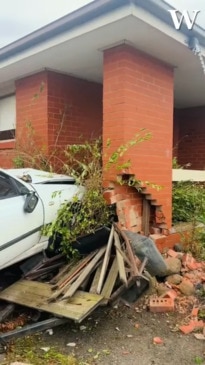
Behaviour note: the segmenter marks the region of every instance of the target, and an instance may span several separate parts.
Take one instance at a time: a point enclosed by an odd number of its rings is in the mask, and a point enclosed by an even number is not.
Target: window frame
[[[16,95],[15,93],[11,93],[6,95],[0,96],[0,110],[1,108],[1,101],[8,98],[13,97],[15,98],[15,119],[14,124],[15,128],[11,128],[6,130],[1,130],[1,124],[0,127],[0,143],[6,143],[15,141],[16,135]],[[1,120],[1,110],[0,112],[0,122]]]

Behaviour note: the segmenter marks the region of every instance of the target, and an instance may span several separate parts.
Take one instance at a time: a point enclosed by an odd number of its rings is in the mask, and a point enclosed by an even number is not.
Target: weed
[[[204,363],[204,362],[203,358],[196,356],[194,360],[195,362],[195,364],[200,365]]]
[[[81,201],[77,195],[71,202],[63,204],[59,210],[57,217],[50,225],[43,228],[43,234],[47,236],[51,237],[54,245],[57,237],[61,239],[61,245],[63,252],[69,256],[73,254],[72,243],[76,241],[78,237],[93,233],[100,227],[105,226],[109,226],[113,215],[112,207],[108,206],[103,196],[103,173],[104,173],[102,161],[102,140],[100,138],[79,144],[68,145],[65,152],[66,162],[64,165],[65,172],[74,177],[77,184],[85,187],[85,192]],[[120,164],[122,169],[121,159],[128,150],[130,148],[150,138],[150,134],[144,132],[138,133],[132,140],[127,142],[124,146],[122,145],[115,151],[111,153],[105,165],[106,170],[113,167],[117,172]],[[138,188],[142,181],[132,178],[132,185]],[[130,181],[121,181],[121,184],[130,184]],[[109,149],[111,142],[108,142]]]
[[[62,354],[58,352],[54,347],[50,348],[46,353],[42,348],[42,343],[40,337],[37,335],[30,337],[26,337],[23,339],[18,339],[15,343],[11,344],[8,352],[2,365],[8,365],[12,362],[15,361],[31,363],[34,365],[79,365],[79,363],[75,357]]]

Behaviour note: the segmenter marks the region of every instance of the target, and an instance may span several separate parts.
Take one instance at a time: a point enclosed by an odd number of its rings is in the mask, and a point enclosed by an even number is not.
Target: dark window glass
[[[0,200],[9,198],[14,197],[18,195],[17,189],[13,186],[11,180],[7,177],[1,174],[0,175]]]
[[[10,129],[12,130],[8,130],[0,131],[0,141],[15,139],[15,129]]]

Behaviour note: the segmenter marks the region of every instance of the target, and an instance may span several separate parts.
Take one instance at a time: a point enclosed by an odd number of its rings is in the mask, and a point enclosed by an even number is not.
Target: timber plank
[[[75,266],[73,266],[69,272],[70,273],[65,274],[65,275],[57,284],[53,286],[53,290],[57,288],[61,289],[61,288],[69,282],[76,274],[82,270],[95,255],[97,251],[93,251],[95,252],[92,252],[87,256],[78,262],[77,263]]]
[[[113,240],[114,232],[114,227],[112,224],[112,226],[109,237],[104,257],[102,269],[101,271],[99,280],[97,288],[97,293],[100,294],[102,289],[103,284],[107,269],[109,262]]]
[[[128,285],[127,282],[126,272],[125,267],[124,260],[120,252],[116,248],[117,265],[118,263],[119,275],[121,280],[125,285],[126,286]],[[117,233],[118,232],[114,232],[114,242],[115,246],[119,248],[120,250],[120,242],[119,237]]]
[[[116,230],[122,237],[125,242],[127,253],[127,254],[132,265],[132,275],[136,277],[140,276],[139,275],[139,271],[136,264],[135,255],[134,255],[132,247],[128,238],[124,232],[120,229],[116,223],[114,223],[115,228]]]
[[[98,295],[80,291],[77,291],[73,297],[68,300],[64,301],[60,301],[52,303],[48,303],[48,300],[51,295],[52,291],[50,284],[26,280],[20,280],[6,289],[0,292],[0,299],[1,299],[24,306],[37,309],[80,322],[88,315],[99,305],[103,298],[101,295]]]
[[[100,275],[102,268],[103,263],[101,262],[97,269],[96,270],[91,286],[89,292],[92,293],[97,293],[97,287],[99,280]]]
[[[62,298],[62,299],[66,299],[72,297],[77,290],[87,277],[92,271],[105,252],[106,248],[105,246],[101,248],[85,268],[78,278],[77,279],[66,292]]]
[[[55,284],[61,279],[62,279],[63,276],[71,269],[74,264],[74,263],[73,259],[71,262],[63,266],[59,271],[57,275],[53,277],[50,281],[50,284]]]
[[[109,299],[112,293],[116,280],[118,276],[118,268],[117,257],[114,258],[114,259],[108,275],[107,277],[101,293],[104,298],[102,302],[101,301],[101,305],[107,305]]]
[[[65,294],[66,290],[68,290],[74,281],[78,278],[81,273],[81,271],[77,273],[76,272],[75,276],[74,276],[70,279],[69,280],[62,288],[58,289],[56,289],[48,300],[48,302],[53,302],[63,294]],[[52,289],[53,291],[53,286]]]

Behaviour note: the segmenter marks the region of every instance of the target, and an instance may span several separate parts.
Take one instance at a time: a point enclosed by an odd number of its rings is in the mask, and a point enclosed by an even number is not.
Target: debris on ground
[[[82,255],[77,261],[75,257],[67,264],[63,255],[57,255],[52,258],[45,258],[30,269],[31,263],[24,265],[24,273],[22,278],[2,291],[0,293],[0,299],[24,307],[30,308],[49,313],[55,316],[53,320],[55,324],[58,316],[80,322],[85,318],[98,306],[104,306],[115,302],[119,297],[126,304],[126,300],[121,296],[135,284],[139,289],[141,278],[147,283],[150,281],[143,275],[147,260],[146,256],[142,261],[136,259],[130,242],[124,232],[119,229],[117,224],[114,223],[110,230],[108,242],[97,249],[88,254]],[[17,336],[15,321],[13,320],[12,324],[9,322],[2,323],[2,334],[5,327],[14,332],[14,336]],[[38,329],[38,323],[35,326],[27,324],[28,330]],[[45,325],[40,320],[39,328]],[[20,326],[25,325],[21,321]]]
[[[0,299],[10,303],[0,313],[0,330],[2,334],[6,331],[13,331],[15,338],[18,334],[17,327],[26,327],[25,331],[21,330],[20,334],[41,329],[47,329],[50,324],[54,326],[61,324],[63,319],[72,319],[76,322],[82,322],[96,307],[110,305],[117,308],[119,302],[128,307],[147,289],[146,303],[142,310],[148,310],[153,313],[166,313],[175,311],[185,316],[184,322],[177,327],[184,334],[204,330],[205,309],[202,302],[199,298],[205,291],[205,262],[199,262],[190,254],[168,249],[166,253],[162,255],[157,249],[151,238],[135,233],[121,230],[117,224],[113,223],[112,227],[110,228],[108,242],[90,253],[81,255],[79,259],[74,258],[67,263],[63,254],[49,258],[45,258],[31,268],[24,271],[23,278],[0,292]],[[9,322],[6,317],[14,311],[15,305],[20,305],[22,309],[26,307],[51,314],[55,317],[29,325],[29,317],[21,315]],[[204,333],[199,333],[198,339],[203,339]],[[85,330],[86,326],[81,326],[81,331]],[[136,306],[136,312],[142,312]],[[59,315],[62,319],[58,319]]]
[[[160,344],[163,344],[164,342],[162,338],[158,337],[154,337],[153,340],[153,344],[158,344],[156,345]]]

